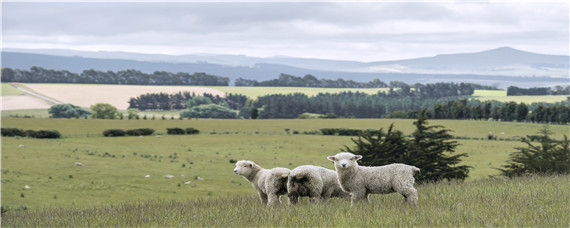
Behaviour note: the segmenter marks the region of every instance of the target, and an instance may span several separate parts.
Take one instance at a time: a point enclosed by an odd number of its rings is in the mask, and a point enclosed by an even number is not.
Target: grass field
[[[1,83],[1,95],[4,96],[20,95],[24,93],[23,92],[14,87],[9,84],[5,83]]]
[[[511,180],[499,179],[459,183],[447,183],[429,184],[418,186],[419,198],[418,207],[405,205],[399,195],[372,195],[369,204],[361,204],[351,207],[348,200],[335,199],[319,204],[309,204],[305,202],[295,206],[281,206],[270,208],[261,205],[253,194],[233,196],[214,199],[188,200],[184,199],[168,200],[145,200],[109,205],[92,206],[84,209],[52,208],[48,210],[8,212],[2,216],[2,227],[196,227],[424,227],[568,227],[570,220],[567,204],[570,200],[570,176],[530,176]]]
[[[568,100],[569,95],[559,95],[537,96],[507,96],[507,90],[475,90],[473,96],[472,94],[472,99],[476,99],[482,101],[488,101],[495,100],[501,102],[511,102],[511,101],[519,103],[525,103],[529,104],[541,102],[548,103],[554,103]]]
[[[263,167],[280,166],[290,168],[306,164],[319,165],[333,169],[332,164],[324,157],[336,154],[346,145],[352,146],[351,137],[292,134],[287,134],[285,128],[295,131],[315,131],[325,127],[369,129],[387,128],[393,121],[396,128],[409,135],[413,130],[412,120],[366,119],[300,120],[213,120],[209,119],[189,120],[126,120],[42,119],[2,118],[2,127],[15,127],[23,129],[56,129],[64,135],[62,139],[50,140],[2,137],[2,205],[15,210],[19,208],[38,209],[49,206],[86,208],[90,206],[150,199],[181,200],[224,197],[240,194],[255,194],[250,185],[240,177],[232,173],[234,166],[229,160],[252,159]],[[462,162],[475,168],[470,173],[469,181],[479,180],[498,173],[497,168],[504,164],[514,147],[523,146],[521,142],[502,140],[536,133],[543,125],[533,124],[475,121],[434,121],[429,124],[441,124],[454,131],[454,135],[462,137],[457,152],[469,154]],[[174,136],[170,135],[139,137],[120,137],[114,138],[102,137],[101,132],[106,129],[117,128],[122,129],[153,128],[163,135],[168,127],[194,127],[202,132],[198,135]],[[568,130],[568,126],[549,126],[557,138]],[[489,131],[495,132],[501,140],[485,140]],[[162,178],[168,174],[175,175],[173,179]],[[76,166],[74,162],[81,162],[85,166]],[[32,189],[24,190],[24,185],[29,185]],[[198,181],[195,177],[202,177],[205,181]],[[143,178],[148,174],[152,178]]]

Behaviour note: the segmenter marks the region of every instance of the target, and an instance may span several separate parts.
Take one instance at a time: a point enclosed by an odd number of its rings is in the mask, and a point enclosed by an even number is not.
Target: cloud
[[[569,20],[568,3],[432,3],[410,2],[406,3],[386,2],[313,2],[241,3],[229,2],[66,2],[3,2],[2,18],[3,46],[17,48],[57,48],[175,54],[208,53],[231,54],[243,54],[255,56],[269,56],[282,55],[370,61],[428,56],[445,53],[481,51],[502,46],[510,46],[543,53],[560,54],[568,53]]]

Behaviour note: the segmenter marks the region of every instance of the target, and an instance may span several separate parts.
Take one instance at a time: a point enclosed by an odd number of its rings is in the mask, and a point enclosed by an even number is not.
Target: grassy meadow
[[[4,96],[19,95],[24,94],[24,93],[13,86],[7,83],[1,83],[1,95]]]
[[[433,227],[567,227],[570,223],[567,204],[570,200],[570,176],[536,176],[521,177],[512,180],[500,179],[490,179],[459,183],[454,182],[422,185],[417,187],[419,194],[418,206],[405,205],[398,194],[384,195],[372,195],[368,204],[364,203],[350,207],[350,200],[334,199],[318,204],[308,204],[306,200],[295,206],[279,206],[269,208],[261,205],[253,194],[231,196],[223,198],[191,200],[182,199],[170,200],[154,200],[134,201],[79,209],[61,208],[52,208],[45,210],[24,211],[16,213],[7,213],[2,216],[2,226],[9,227],[96,227],[192,227],[196,226],[203,227],[322,227],[326,226],[339,227],[408,227],[412,226]]]
[[[327,127],[369,129],[387,128],[393,122],[396,128],[409,135],[413,130],[412,120],[368,119],[270,120],[216,120],[210,119],[188,120],[123,120],[2,118],[2,127],[15,127],[23,129],[55,129],[63,133],[63,138],[54,140],[2,137],[2,207],[15,209],[39,209],[47,207],[85,208],[90,206],[150,199],[176,200],[205,199],[232,196],[239,194],[255,194],[249,183],[232,172],[234,165],[229,160],[249,159],[266,168],[278,166],[290,168],[306,164],[319,165],[333,169],[332,164],[324,157],[338,153],[345,145],[352,146],[351,137],[312,135],[302,134],[306,131],[315,131]],[[433,121],[429,123],[443,125],[452,130],[454,135],[460,137],[457,152],[466,153],[470,156],[462,162],[473,167],[468,181],[476,181],[498,173],[497,168],[504,164],[514,147],[522,146],[521,142],[514,140],[519,136],[536,133],[543,126],[535,124],[477,121]],[[102,137],[101,131],[112,128],[126,129],[141,128],[153,128],[162,136],[128,137]],[[164,135],[168,127],[194,127],[202,132],[198,135]],[[566,133],[569,127],[553,125],[549,128],[559,137]],[[489,131],[499,136],[499,140],[486,140]],[[174,175],[172,179],[162,178],[166,174]],[[80,162],[85,166],[76,166],[74,162]],[[29,185],[31,189],[25,190],[24,185]],[[297,130],[301,134],[292,134]],[[200,182],[197,177],[205,179]]]

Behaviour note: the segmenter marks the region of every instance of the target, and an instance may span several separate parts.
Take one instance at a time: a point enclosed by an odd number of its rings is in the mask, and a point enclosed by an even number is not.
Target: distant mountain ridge
[[[233,81],[239,77],[256,80],[266,80],[275,78],[282,73],[300,76],[311,74],[319,78],[352,80],[364,82],[377,78],[386,82],[397,80],[409,83],[423,83],[443,81],[466,82],[494,85],[501,87],[515,85],[524,87],[535,86],[547,86],[568,83],[570,56],[536,54],[507,47],[503,47],[476,53],[444,54],[429,57],[401,60],[370,62],[284,57],[261,58],[242,55],[211,55],[207,54],[189,55],[176,55],[144,54],[121,52],[96,52],[49,49],[3,49],[2,54],[2,67],[21,69],[28,69],[33,66],[37,66],[49,69],[66,70],[79,73],[87,69],[120,71],[118,70],[134,69],[149,73],[156,71],[181,72],[201,72],[228,77]]]

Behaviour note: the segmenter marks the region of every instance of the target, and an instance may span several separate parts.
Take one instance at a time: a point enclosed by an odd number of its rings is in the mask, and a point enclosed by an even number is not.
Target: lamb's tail
[[[414,166],[412,166],[412,175],[416,175],[415,174],[420,172],[420,169]]]

